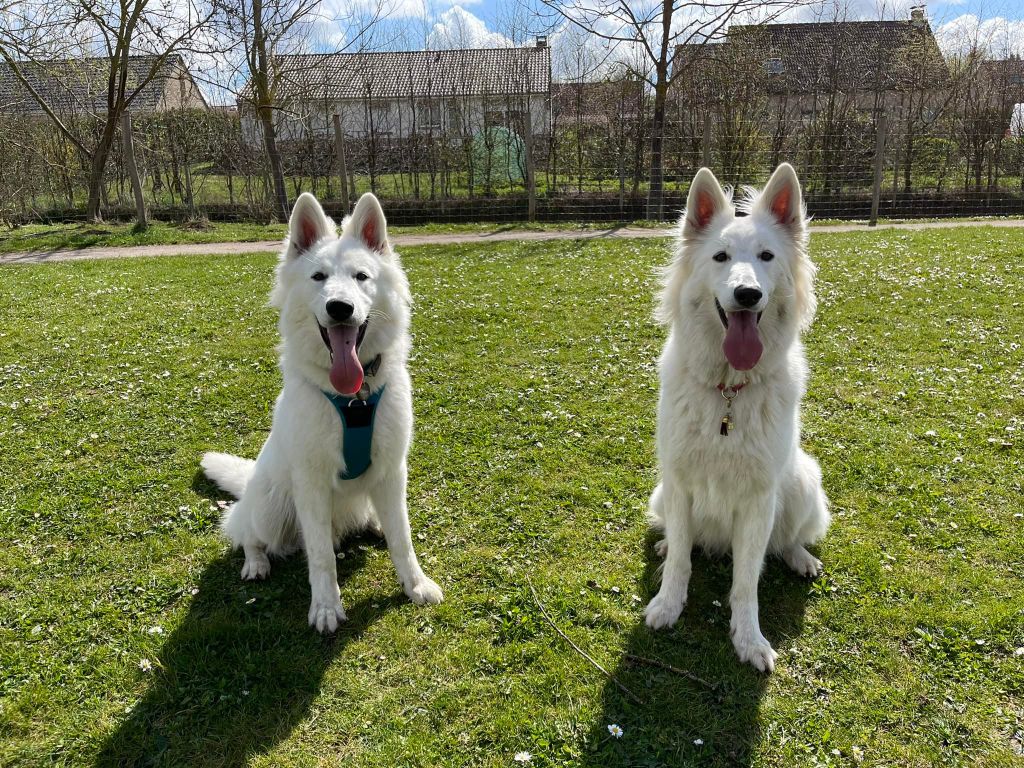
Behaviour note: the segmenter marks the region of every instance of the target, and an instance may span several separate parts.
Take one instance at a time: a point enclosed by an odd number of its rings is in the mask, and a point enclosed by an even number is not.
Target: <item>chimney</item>
[[[547,47],[547,35],[538,35],[536,38],[536,47],[543,48]]]
[[[910,19],[913,25],[917,27],[923,27],[927,21],[925,12],[926,10],[926,6],[912,6],[910,9]]]

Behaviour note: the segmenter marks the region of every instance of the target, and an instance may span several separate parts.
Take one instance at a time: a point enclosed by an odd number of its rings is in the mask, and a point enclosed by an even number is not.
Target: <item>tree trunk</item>
[[[255,106],[262,130],[265,148],[269,161],[274,191],[276,212],[282,217],[282,221],[287,221],[290,212],[281,159],[276,140],[276,131],[273,121],[273,104],[269,80],[270,70],[262,19],[262,0],[253,0],[252,5],[253,27],[253,45],[256,53],[253,82],[256,100]]]
[[[121,123],[124,157],[133,192],[136,210],[137,221],[135,227],[136,231],[145,231],[148,227],[148,222],[142,184],[136,161],[133,141],[131,115],[126,111],[122,114]]]
[[[340,115],[336,112],[332,118],[335,137],[336,161],[337,159],[342,208],[345,213],[349,212],[350,206],[347,163],[344,138]]]
[[[530,108],[529,96],[527,96],[527,106],[525,112],[525,123],[523,133],[525,147],[526,181],[528,204],[528,219],[531,223],[536,220],[536,172],[534,154],[534,141],[531,109]]]
[[[288,193],[286,188],[281,158],[276,139],[276,130],[273,124],[272,111],[269,107],[260,104],[258,108],[265,149],[269,162],[274,193],[275,211],[282,217],[282,221],[287,221],[289,213]]]
[[[651,160],[647,218],[662,221],[664,216],[663,181],[663,153],[666,105],[669,80],[669,65],[671,33],[675,0],[663,0],[661,19],[661,38],[658,50],[659,56],[656,66],[655,94],[651,141]]]
[[[658,221],[664,220],[663,181],[663,155],[665,112],[667,89],[667,79],[664,65],[660,63],[658,67],[658,82],[655,89],[654,113],[652,124],[651,147],[651,159],[647,213],[647,218]]]
[[[107,160],[115,135],[118,119],[116,115],[109,114],[98,143],[90,159],[90,170],[88,184],[87,220],[97,222],[102,221],[101,205],[103,177]]]

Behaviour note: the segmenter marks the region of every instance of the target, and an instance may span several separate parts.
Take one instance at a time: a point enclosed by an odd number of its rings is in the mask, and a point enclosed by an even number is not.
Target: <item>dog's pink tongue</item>
[[[358,392],[363,382],[363,370],[357,354],[357,348],[358,326],[336,325],[328,327],[327,331],[331,346],[332,362],[329,377],[332,385],[340,394],[354,394]]]
[[[735,369],[741,371],[749,370],[755,366],[762,354],[763,348],[759,335],[756,314],[750,311],[728,312],[728,326],[723,346],[723,351],[731,366]]]

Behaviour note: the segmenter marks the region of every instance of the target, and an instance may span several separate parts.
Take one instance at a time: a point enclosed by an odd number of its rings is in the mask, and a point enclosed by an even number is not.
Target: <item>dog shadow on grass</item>
[[[731,583],[731,558],[711,558],[695,550],[687,607],[672,630],[652,631],[640,620],[630,633],[618,666],[610,672],[643,703],[635,702],[610,680],[605,684],[601,719],[592,727],[588,740],[587,766],[749,766],[766,724],[759,719],[759,711],[770,677],[737,660],[729,635],[728,593]],[[759,586],[761,629],[777,651],[787,648],[801,632],[810,583],[792,573],[779,559],[769,558]],[[656,594],[659,582],[656,571],[662,561],[652,551],[657,537],[650,533],[646,543],[645,600]],[[618,739],[608,728],[617,724],[623,731]],[[776,668],[785,660],[782,654]]]
[[[348,643],[358,638],[382,613],[403,602],[398,594],[345,605],[348,619],[332,637],[322,637],[307,625],[309,590],[305,558],[299,553],[285,560],[273,560],[271,576],[264,582],[242,582],[239,575],[243,559],[241,553],[230,553],[208,564],[196,585],[187,616],[165,642],[154,662],[152,686],[102,745],[95,766],[242,766],[252,756],[269,750],[305,719],[329,665]],[[366,548],[384,545],[374,537],[343,541],[338,567],[340,584],[363,565]],[[218,492],[198,479],[194,487],[207,498],[218,498]]]

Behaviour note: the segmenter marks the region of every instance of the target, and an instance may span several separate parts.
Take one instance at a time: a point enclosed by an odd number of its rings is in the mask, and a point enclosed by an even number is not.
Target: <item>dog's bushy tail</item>
[[[207,452],[202,456],[201,465],[206,476],[224,490],[237,498],[241,498],[253,473],[255,461],[227,454],[216,452]]]

